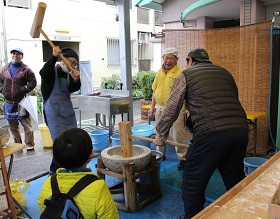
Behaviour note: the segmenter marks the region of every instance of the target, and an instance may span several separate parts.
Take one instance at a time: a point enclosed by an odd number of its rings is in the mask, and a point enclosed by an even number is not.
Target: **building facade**
[[[118,1],[109,0],[105,1],[85,0],[58,0],[60,1],[44,0],[47,5],[43,21],[42,29],[53,43],[61,47],[70,47],[79,53],[81,62],[86,64],[86,68],[91,78],[93,87],[99,87],[102,81],[101,78],[110,76],[113,74],[121,74],[120,59],[120,49],[119,45],[120,33],[119,10]],[[38,38],[32,38],[30,32],[39,1],[37,0],[11,0],[7,1],[3,0],[1,3],[1,17],[2,21],[0,25],[1,34],[0,39],[0,67],[11,60],[10,50],[15,47],[19,47],[23,49],[24,53],[24,57],[23,61],[31,67],[35,73],[38,81],[40,85],[39,71],[44,63],[52,53],[52,48],[42,35]],[[161,22],[161,12],[150,9],[143,9],[133,6],[132,1],[127,0],[129,7],[131,50],[131,61],[132,75],[143,70],[154,70],[153,45],[150,41],[151,37],[156,33],[160,32],[163,27]]]

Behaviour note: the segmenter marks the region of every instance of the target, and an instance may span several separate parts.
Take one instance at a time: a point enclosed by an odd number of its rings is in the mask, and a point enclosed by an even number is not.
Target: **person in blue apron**
[[[24,97],[37,86],[37,81],[34,72],[25,64],[22,61],[24,54],[22,48],[15,48],[10,51],[11,55],[12,61],[2,68],[0,76],[0,91],[3,95],[5,99],[4,106],[4,116],[7,120],[15,143],[22,143],[21,135],[19,125],[20,122],[24,129],[25,141],[27,151],[33,151],[35,143],[34,142],[34,134],[32,126],[32,122],[29,113],[22,107],[19,104]]]
[[[79,65],[79,56],[73,49],[69,48],[63,48],[61,49],[57,46],[53,48],[53,55],[49,58],[40,71],[41,79],[41,89],[43,100],[43,111],[46,124],[49,128],[52,139],[54,140],[64,131],[68,129],[77,127],[77,122],[72,102],[70,97],[71,93],[79,90],[81,86],[80,75],[78,69]],[[62,59],[59,64],[57,64],[60,51],[62,54],[73,68],[70,72]],[[50,174],[54,173],[58,168],[58,166],[53,159],[50,166]]]

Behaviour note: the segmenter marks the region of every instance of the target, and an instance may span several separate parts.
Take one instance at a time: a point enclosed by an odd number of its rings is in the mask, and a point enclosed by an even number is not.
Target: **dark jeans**
[[[227,190],[229,190],[245,177],[243,160],[245,156],[248,142],[248,131],[229,131],[227,132],[222,132],[194,139],[187,152],[186,157],[186,161],[183,175],[182,192],[182,196],[184,203],[185,219],[191,218],[203,209],[203,206],[205,202],[205,191],[208,183],[214,171],[218,168]]]

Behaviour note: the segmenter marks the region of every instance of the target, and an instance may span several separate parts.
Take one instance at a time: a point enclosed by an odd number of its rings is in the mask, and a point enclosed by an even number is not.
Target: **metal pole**
[[[132,126],[133,126],[133,106],[132,85],[132,78],[131,57],[131,48],[130,27],[129,0],[119,0],[119,32],[120,38],[119,36],[120,48],[120,57],[121,77],[121,81],[123,84],[123,89],[129,91],[129,112],[127,116],[129,121],[130,121]]]

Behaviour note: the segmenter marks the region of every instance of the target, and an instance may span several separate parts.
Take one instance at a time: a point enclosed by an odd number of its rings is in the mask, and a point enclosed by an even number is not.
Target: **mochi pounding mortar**
[[[121,145],[106,148],[106,149],[102,150],[101,154],[101,158],[104,165],[110,170],[117,173],[122,173],[123,168],[123,164],[129,164],[134,163],[134,171],[140,171],[147,168],[152,156],[150,148],[140,145],[132,145],[132,141],[130,137],[131,135],[131,126],[129,121],[124,121],[119,123],[120,143]]]
[[[132,139],[143,140],[153,142],[153,139],[149,138],[145,138],[131,135],[131,126],[129,121],[123,121],[118,123],[119,127],[120,139],[120,145],[106,148],[107,149],[102,150],[101,154],[101,158],[104,165],[110,170],[117,173],[122,173],[123,168],[123,164],[134,163],[134,168],[135,172],[143,170],[148,167],[150,161],[152,156],[151,149],[148,147],[140,145],[132,145]],[[167,142],[168,144],[173,145],[184,147],[188,147],[188,145],[171,142]]]

